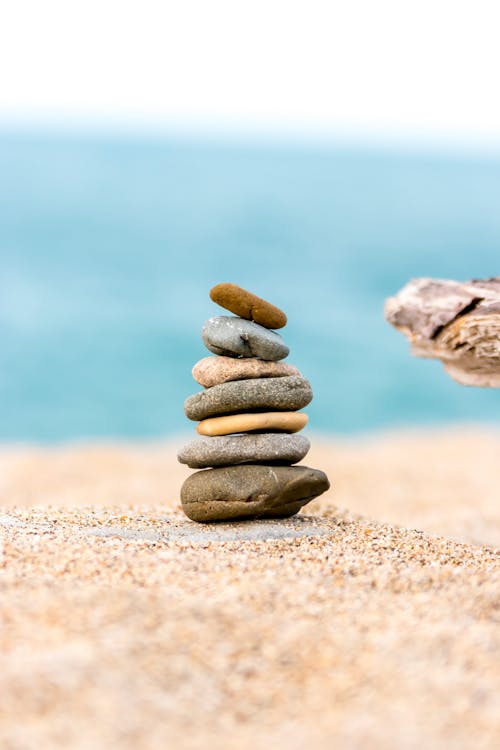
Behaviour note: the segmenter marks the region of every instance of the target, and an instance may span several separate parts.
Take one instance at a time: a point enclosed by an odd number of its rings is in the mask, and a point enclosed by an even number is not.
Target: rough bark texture
[[[461,384],[488,387],[500,387],[500,276],[484,280],[474,280],[463,283],[447,280],[439,280],[424,278],[411,280],[395,297],[387,299],[385,308],[386,320],[407,336],[412,346],[412,351],[415,356],[440,359],[449,375]]]

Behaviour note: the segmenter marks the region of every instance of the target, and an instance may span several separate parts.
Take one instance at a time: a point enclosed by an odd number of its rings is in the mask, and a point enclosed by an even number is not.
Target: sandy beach
[[[190,471],[176,462],[175,451],[180,442],[77,444],[46,448],[4,446],[0,451],[1,614],[0,745],[7,750],[118,748],[139,750],[171,747],[274,748],[493,748],[500,732],[500,432],[482,426],[336,439],[314,438],[305,463],[327,471],[333,488],[292,521],[205,527],[186,521],[179,509],[179,487]]]

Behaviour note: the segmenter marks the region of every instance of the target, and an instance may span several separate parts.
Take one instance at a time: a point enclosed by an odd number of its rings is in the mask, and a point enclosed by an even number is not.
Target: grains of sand
[[[494,748],[500,735],[500,551],[492,542],[500,525],[500,506],[493,502],[497,489],[499,436],[475,433],[388,437],[362,443],[337,442],[319,449],[312,461],[330,473],[334,489],[294,521],[248,533],[248,524],[209,530],[185,520],[179,510],[178,489],[187,471],[176,467],[166,446],[106,446],[3,450],[0,456],[1,604],[0,747],[6,750],[122,748],[128,750],[213,747],[235,750],[255,747],[381,749]],[[476,458],[474,471],[464,456]],[[477,525],[470,522],[476,511],[481,517]]]

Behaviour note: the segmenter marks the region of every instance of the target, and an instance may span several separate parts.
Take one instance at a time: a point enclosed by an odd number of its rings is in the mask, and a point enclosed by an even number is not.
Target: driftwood
[[[387,300],[385,308],[386,319],[409,338],[413,354],[420,357],[440,359],[449,375],[461,384],[488,387],[500,387],[500,276],[484,280],[475,280],[463,283],[452,281],[423,278],[410,281],[396,296]]]

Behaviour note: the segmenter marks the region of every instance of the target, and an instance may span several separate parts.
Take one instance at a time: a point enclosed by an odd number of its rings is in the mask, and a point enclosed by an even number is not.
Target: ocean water
[[[500,274],[500,159],[385,152],[360,148],[288,146],[187,141],[157,138],[2,133],[0,143],[0,441],[48,441],[94,437],[155,438],[193,430],[181,411],[184,398],[198,388],[190,376],[191,366],[206,353],[199,337],[203,320],[219,312],[207,295],[211,285],[230,280],[253,290],[284,308],[290,319],[282,334],[291,348],[289,359],[310,379],[316,396],[309,409],[311,431],[349,433],[431,423],[478,421],[497,422],[500,415],[500,391],[463,388],[447,378],[440,363],[411,358],[406,340],[383,320],[383,301],[415,275],[466,279]]]

